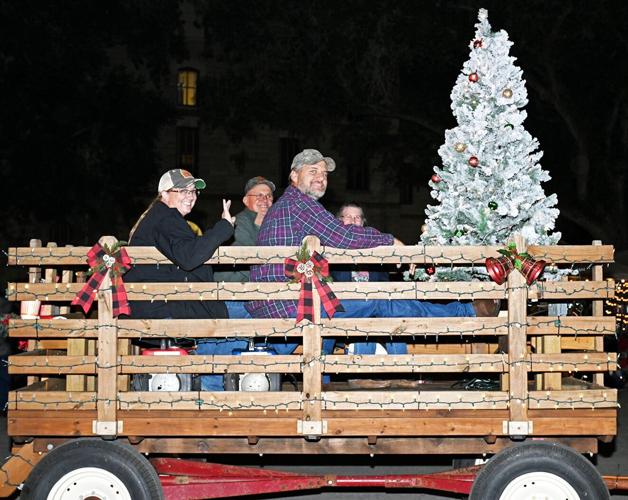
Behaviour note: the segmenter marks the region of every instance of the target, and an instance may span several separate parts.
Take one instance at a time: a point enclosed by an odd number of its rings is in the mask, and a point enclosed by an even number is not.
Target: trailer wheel
[[[485,465],[477,476],[472,488],[470,500],[521,500],[531,498],[552,498],[568,500],[602,500],[610,498],[608,489],[595,467],[581,455],[567,447],[558,443],[535,442],[523,444],[506,449],[497,454]]]
[[[114,500],[163,500],[163,494],[159,478],[155,470],[145,458],[131,447],[119,443],[90,438],[73,440],[51,451],[38,463],[29,476],[20,496],[21,500],[67,500],[81,498],[93,498]]]

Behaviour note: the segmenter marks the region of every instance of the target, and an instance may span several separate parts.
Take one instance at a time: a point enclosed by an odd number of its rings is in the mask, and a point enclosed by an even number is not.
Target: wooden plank
[[[264,414],[268,413],[271,420],[275,412],[290,410],[299,410],[303,408],[301,392],[182,392],[128,392],[119,394],[119,404],[121,410],[217,410],[226,414],[238,410],[260,410]]]
[[[70,269],[63,269],[62,274],[61,283],[72,283],[74,276],[74,272]],[[61,306],[59,310],[59,315],[65,315],[70,313],[70,306]],[[72,247],[72,245],[66,245],[65,248]]]
[[[313,286],[312,294],[313,324],[306,320],[301,321],[303,336],[303,364],[302,368],[303,376],[303,424],[321,422],[321,415],[322,407],[321,403],[322,375],[321,355],[322,351],[321,320],[321,298],[317,289]],[[313,236],[309,236],[304,239],[304,243],[307,247],[311,255],[315,252],[321,252],[321,247],[319,239]],[[312,435],[322,434],[322,432],[313,430],[307,433],[304,428],[304,433]]]
[[[507,335],[507,318],[490,317],[484,318],[458,317],[454,318],[364,318],[322,319],[322,333],[323,337],[360,337],[376,335],[387,336],[422,337],[412,340],[418,343],[422,338],[444,336],[450,337]],[[243,338],[256,337],[298,337],[302,335],[301,328],[296,326],[293,319],[236,319],[222,320],[200,319],[137,320],[123,319],[118,321],[118,338],[182,338],[231,337]],[[10,322],[10,336],[17,338],[56,338],[60,337],[77,338],[97,338],[98,320],[83,319],[53,320],[17,320]],[[529,318],[531,333],[540,334],[560,331],[570,335],[614,334],[614,319],[610,317],[601,318],[599,326],[594,325],[593,318],[574,318],[557,326],[546,318]]]
[[[403,417],[393,417],[381,411],[382,417],[355,417],[355,411],[344,411],[345,416],[337,416],[324,412],[322,416],[328,426],[326,435],[335,437],[352,436],[466,436],[503,436],[504,410],[467,410],[473,416],[460,416],[456,410],[419,411],[399,412]],[[121,412],[118,417],[124,422],[124,431],[121,435],[156,437],[162,438],[170,436],[218,436],[296,436],[296,415],[279,411],[273,419],[266,415],[254,416],[250,415],[242,416],[242,412],[212,412],[214,416],[208,416],[206,412],[155,411]],[[536,410],[530,415],[534,428],[533,436],[572,436],[587,437],[603,435],[614,435],[616,431],[616,409],[577,410]],[[92,435],[91,424],[95,412],[47,412],[45,419],[42,412],[12,412],[8,419],[8,435],[51,436],[69,436]]]
[[[529,365],[530,371],[539,372],[553,372],[560,377],[560,372],[606,372],[615,368],[617,361],[617,353],[588,353],[551,353],[531,354],[526,361]],[[560,390],[560,383],[558,387],[554,388],[550,387],[544,387],[544,389],[551,390]]]
[[[74,356],[49,355],[39,356],[29,356],[15,355],[10,357],[9,362],[9,374],[94,374],[96,371],[96,357],[84,355]]]
[[[265,356],[209,355],[177,356],[159,356],[125,355],[120,357],[120,373],[126,374],[139,373],[267,373],[300,373],[303,360],[302,356],[288,355]]]
[[[611,245],[593,247],[589,245],[570,245],[540,246],[530,245],[527,249],[528,253],[536,259],[543,259],[554,264],[591,263],[609,264],[614,262],[614,247]]]
[[[437,354],[423,355],[326,355],[323,360],[323,370],[328,373],[440,373],[451,372],[455,373],[470,372],[478,372],[501,373],[508,370],[506,359],[500,354]]]
[[[595,337],[584,337],[561,337],[560,341],[561,343],[561,350],[586,350],[590,351],[595,350]]]
[[[322,321],[322,336],[355,337],[377,335],[415,337],[452,336],[490,336],[507,334],[508,321],[506,317],[476,318],[452,318],[347,318]],[[207,319],[193,320],[180,319],[158,320],[138,320],[118,319],[119,337],[126,338],[168,337],[173,338],[237,337],[246,338],[253,336],[264,337],[290,337],[301,336],[301,328],[294,325],[294,319],[216,320]],[[560,335],[563,343],[567,338],[577,342],[578,338],[588,336],[615,335],[616,321],[614,316],[588,317],[567,316],[563,317],[539,317],[529,316],[527,322],[529,335]],[[42,320],[11,319],[9,326],[9,335],[13,338],[57,338],[61,337],[82,338],[97,338],[98,322],[92,319]]]
[[[508,318],[509,324],[508,345],[509,377],[509,421],[527,421],[527,396],[528,370],[525,363],[519,363],[526,357],[526,338],[527,332],[526,328],[528,291],[525,280],[520,272],[510,272],[507,283],[509,296],[508,303]],[[524,239],[519,235],[515,235],[515,243],[520,253],[526,251]]]
[[[97,397],[95,392],[83,392],[51,391],[47,392],[35,391],[21,390],[13,392],[16,410],[45,410],[48,412],[44,418],[54,418],[55,413],[61,410],[71,410],[75,411],[92,410],[96,409],[96,405]]]
[[[447,410],[472,409],[476,410],[483,409],[506,409],[508,405],[508,394],[503,391],[363,391],[327,391],[322,394],[324,410],[370,410],[374,409],[385,410]]]
[[[87,352],[87,344],[85,339],[67,339],[67,356],[84,356]],[[84,375],[68,375],[66,379],[66,386],[68,391],[84,391],[86,388],[86,380]],[[91,373],[95,373],[95,364],[94,369]]]
[[[41,301],[25,301],[20,306],[20,312],[22,317],[37,317],[39,314],[39,310],[41,305]],[[30,267],[28,273],[28,284],[40,283],[42,272],[39,267]],[[31,239],[29,243],[31,248],[40,248],[42,244],[41,240],[37,239]],[[10,297],[11,293],[10,288],[7,293],[7,297]]]
[[[128,300],[218,300],[217,283],[126,283]],[[77,283],[60,284],[56,283],[52,284],[43,283],[35,284],[9,283],[7,295],[8,300],[32,300],[36,299],[53,302],[64,301],[71,301],[84,285]],[[269,284],[271,288],[287,288],[289,284],[281,285]],[[284,293],[289,295],[289,291]]]
[[[263,300],[268,298],[289,300],[298,298],[299,285],[289,283],[126,283],[129,300]],[[421,300],[467,300],[477,298],[505,298],[505,289],[503,285],[483,282],[415,282],[403,286],[395,283],[373,283],[360,286],[350,283],[335,283],[332,288],[341,299],[391,299],[396,289],[405,290],[403,297]],[[533,300],[555,300],[606,299],[614,296],[614,281],[610,280],[597,281],[545,282],[538,282],[529,288],[529,297]],[[8,283],[7,296],[9,300],[20,300],[24,301],[41,300],[50,302],[71,301],[83,285],[76,283]],[[414,298],[409,290],[410,285],[415,288]]]
[[[540,338],[540,349],[536,352],[540,352],[544,354],[549,353],[561,353],[561,339],[559,335],[547,335]],[[544,373],[542,376],[542,382],[540,387],[537,386],[537,389],[554,390],[560,390],[562,382],[561,381],[562,373]],[[535,370],[533,364],[532,370],[537,371],[541,371],[544,369],[537,367]],[[550,371],[554,371],[554,364],[549,364]],[[541,357],[545,360],[548,358]]]
[[[10,336],[16,338],[26,338],[30,337],[45,338],[57,338],[61,337],[82,338],[97,338],[98,332],[98,321],[94,319],[77,319],[55,320],[30,320],[14,319],[10,321]]]
[[[331,285],[334,292],[340,299],[360,299],[367,300],[396,298],[401,299],[414,299],[416,295],[414,282],[410,282],[368,283],[337,282]],[[267,283],[220,283],[218,291],[220,300],[237,300],[266,299],[271,292]],[[297,284],[292,284],[291,289],[298,292],[301,287]],[[281,298],[294,299],[298,297],[291,294]]]
[[[37,349],[46,350],[67,350],[67,340],[63,339],[41,339],[37,341]]]
[[[577,409],[581,408],[588,409],[611,408],[617,408],[617,392],[615,389],[606,388],[602,389],[579,390],[547,391],[531,391],[529,395],[529,401],[530,409]]]
[[[97,376],[86,376],[86,391],[97,391],[96,381],[97,383]],[[97,339],[88,339],[87,342],[87,355],[97,355]]]
[[[582,299],[606,299],[614,296],[615,285],[614,280],[589,281],[562,281],[544,282],[538,281],[529,287],[528,297],[532,300],[555,300],[570,301]]]
[[[528,335],[559,335],[563,338],[567,336],[602,335],[614,335],[616,330],[616,321],[614,317],[610,316],[606,317],[584,316],[566,316],[562,317],[552,316],[538,317],[531,316],[527,317]]]
[[[131,351],[131,341],[128,339],[118,339],[117,351],[118,357],[118,365],[120,365],[119,361],[120,357],[126,355],[130,355]],[[118,367],[117,388],[118,391],[128,391],[130,388],[131,379],[129,375],[125,374],[121,374],[120,366]]]
[[[408,352],[411,354],[461,354],[470,352],[469,346],[470,348],[476,344],[462,343],[447,343],[437,342],[429,344],[430,343],[414,343],[414,342],[408,345]],[[497,343],[487,344],[482,343],[481,346],[487,346],[487,353],[495,353],[498,347]]]
[[[471,264],[482,265],[487,257],[495,257],[500,246],[472,246],[444,247],[419,245],[400,247],[386,246],[369,249],[351,250],[322,247],[325,256],[330,263],[354,263],[358,259],[364,263],[382,263],[413,262],[421,264],[429,263],[446,265]],[[553,263],[612,263],[614,258],[614,250],[612,246],[602,246],[593,248],[587,245],[560,245],[558,246],[529,246],[529,253],[536,259],[542,258]],[[78,247],[58,248],[53,251],[27,247],[11,247],[8,252],[8,265],[85,265],[87,253],[91,247]],[[244,264],[282,263],[286,257],[294,257],[297,247],[257,247],[253,249],[248,247],[220,247],[206,264],[232,264],[236,262]],[[153,247],[125,247],[134,264],[169,264],[168,260]]]
[[[617,418],[589,418],[585,419],[565,418],[547,418],[545,419],[533,419],[534,436],[558,436],[562,435],[583,436],[613,436],[617,435]]]
[[[97,408],[98,414],[95,433],[102,435],[117,435],[117,421],[116,416],[117,400],[117,335],[116,320],[113,316],[113,306],[111,274],[108,270],[97,292],[98,302],[98,311],[99,333],[97,343],[97,393],[98,397]],[[102,246],[111,248],[118,242],[113,236],[102,236],[99,241]]]
[[[5,497],[9,497],[26,479],[36,464],[40,461],[43,456],[42,454],[34,451],[32,442],[19,447],[13,447],[10,458],[0,466],[0,496]]]
[[[212,454],[248,454],[277,455],[297,454],[320,455],[336,454],[349,455],[380,455],[469,454],[474,455],[493,454],[515,444],[508,438],[496,438],[494,443],[488,444],[483,437],[458,437],[454,438],[440,437],[423,438],[387,437],[378,438],[376,444],[369,444],[367,439],[360,437],[337,438],[333,437],[324,437],[319,440],[307,440],[300,438],[275,438],[262,438],[253,445],[245,438],[147,438],[134,446],[138,452],[149,454],[206,454],[210,449]],[[593,438],[566,438],[556,440],[582,453],[597,453],[597,440]]]
[[[592,301],[592,315],[595,317],[602,317],[604,314],[603,301],[599,300]],[[603,269],[602,265],[598,264],[593,266],[592,271],[592,280],[597,281],[601,281],[603,278]],[[600,336],[595,338],[595,350],[599,352],[604,352],[604,338]],[[604,373],[597,373],[593,375],[593,382],[600,386],[604,386]],[[602,244],[601,240],[594,240],[592,243],[594,247],[603,245]],[[609,369],[610,372],[617,368],[615,367]]]

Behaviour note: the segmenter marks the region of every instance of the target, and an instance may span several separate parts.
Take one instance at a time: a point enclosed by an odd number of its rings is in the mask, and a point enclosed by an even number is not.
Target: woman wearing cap
[[[205,180],[194,178],[187,170],[176,169],[166,172],[160,179],[157,196],[132,228],[129,237],[129,246],[154,246],[171,261],[174,265],[135,265],[125,276],[126,282],[210,282],[214,280],[212,266],[202,264],[210,258],[218,247],[232,236],[234,230],[232,218],[229,211],[231,202],[223,199],[223,208],[222,219],[211,228],[206,229],[202,236],[196,236],[184,217],[190,213],[196,202],[199,190],[206,188]],[[131,306],[133,316],[143,318],[227,318],[227,311],[224,303],[216,301],[167,301],[158,299],[153,301],[134,301]]]
[[[166,172],[160,179],[157,196],[132,228],[129,237],[129,246],[154,246],[174,264],[170,265],[136,265],[125,276],[125,282],[214,282],[212,265],[202,265],[212,256],[218,247],[232,236],[234,220],[229,211],[231,202],[223,199],[222,219],[211,228],[206,229],[202,235],[197,235],[184,218],[190,213],[196,202],[199,190],[205,189],[206,181],[193,177],[187,170],[176,169]],[[155,300],[131,302],[132,317],[149,319],[216,318],[227,318],[228,314],[224,303],[220,301],[167,301],[157,296]],[[231,354],[234,349],[244,349],[247,345],[246,341],[208,339],[199,343],[197,354]],[[223,377],[218,375],[200,377],[203,390],[223,391]]]

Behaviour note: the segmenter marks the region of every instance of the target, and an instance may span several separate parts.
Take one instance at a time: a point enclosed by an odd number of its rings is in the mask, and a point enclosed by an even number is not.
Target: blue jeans
[[[345,311],[334,314],[334,318],[404,317],[475,317],[475,311],[471,303],[451,302],[442,304],[416,300],[370,300],[349,299],[341,301]],[[197,354],[231,355],[235,349],[246,350],[247,342],[243,340],[214,339],[199,344]],[[203,375],[201,379],[201,386],[203,391],[223,391],[223,375]],[[244,306],[245,302],[237,301],[225,301],[230,318],[234,319],[252,318]],[[291,355],[299,344],[295,343],[268,342],[278,355]],[[403,342],[387,342],[386,347],[389,354],[407,354],[407,344]],[[375,354],[375,342],[360,342],[355,345],[355,354]],[[335,346],[335,338],[323,338],[322,354],[332,354]],[[328,383],[329,375],[323,375],[323,383]],[[321,306],[321,316],[327,317],[326,313]]]
[[[231,319],[251,319],[252,317],[248,311],[246,310],[244,306],[247,303],[244,301],[224,301],[228,312],[228,317]]]
[[[200,341],[197,346],[196,354],[201,355],[232,355],[235,349],[246,350],[248,347],[248,341],[244,340],[222,339],[210,339]],[[224,384],[223,375],[201,375],[201,389],[204,391],[224,391]]]
[[[475,311],[471,303],[452,302],[440,304],[424,301],[404,299],[400,300],[370,300],[349,299],[341,301],[345,311],[335,313],[334,318],[398,317],[475,317]],[[407,354],[407,344],[403,342],[386,342],[386,349],[389,354]],[[375,354],[375,342],[360,342],[355,344],[355,354]],[[274,344],[274,348],[278,354],[291,354],[296,348],[298,344],[294,343]],[[335,339],[325,338],[323,342],[323,354],[332,354],[335,344]],[[325,311],[321,307],[321,316],[328,317]]]
[[[219,338],[215,339],[208,339],[199,341],[195,354],[204,355],[232,355],[234,350],[246,350],[248,347],[248,340],[232,340],[224,338]],[[201,389],[204,391],[224,391],[224,380],[223,375],[203,375],[200,377],[201,383]],[[234,319],[251,318],[251,316],[244,307],[245,302],[241,301],[224,301],[228,312],[228,317]]]
[[[353,354],[358,354],[362,355],[367,354],[375,354],[376,348],[377,343],[373,342],[356,342],[354,346]],[[397,354],[408,354],[407,344],[404,342],[386,342],[385,346],[387,353],[392,355]]]

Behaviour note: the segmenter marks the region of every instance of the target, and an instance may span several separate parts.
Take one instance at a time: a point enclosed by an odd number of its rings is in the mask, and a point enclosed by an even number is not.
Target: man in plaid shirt
[[[305,236],[316,235],[325,246],[351,249],[368,248],[384,245],[404,245],[390,234],[382,233],[371,227],[363,227],[351,224],[345,225],[317,201],[326,193],[328,173],[335,170],[335,161],[313,149],[306,149],[294,157],[291,167],[290,179],[291,184],[269,210],[262,224],[257,241],[258,245],[271,246],[300,246]],[[342,300],[345,311],[336,313],[335,317],[442,317],[492,315],[497,313],[482,303],[477,315],[472,304],[457,302],[439,304],[415,300]],[[295,300],[256,300],[248,303],[245,307],[254,318],[296,318],[297,305]],[[266,264],[252,267],[250,278],[252,282],[270,282],[287,281],[283,264]],[[325,339],[324,352],[330,352],[334,339]]]

